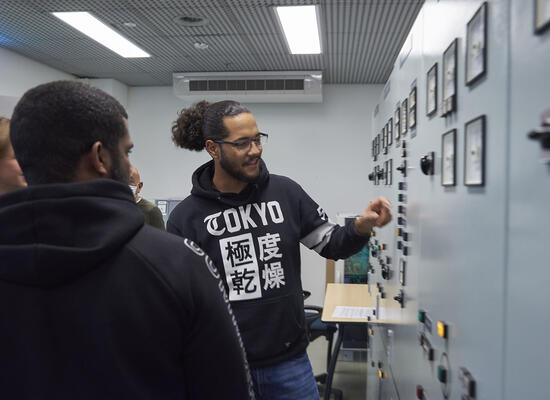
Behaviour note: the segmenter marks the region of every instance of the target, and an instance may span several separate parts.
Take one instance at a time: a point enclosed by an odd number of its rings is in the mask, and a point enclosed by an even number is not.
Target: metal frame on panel
[[[465,68],[465,82],[468,86],[473,84],[476,82],[486,74],[487,66],[487,2],[484,2],[467,24]],[[471,67],[475,62],[481,62],[477,72],[474,72],[470,77]],[[474,41],[475,37],[480,41]],[[479,52],[477,58],[475,52]],[[481,32],[474,32],[477,30],[481,30]],[[483,36],[481,38],[477,37],[479,35]]]

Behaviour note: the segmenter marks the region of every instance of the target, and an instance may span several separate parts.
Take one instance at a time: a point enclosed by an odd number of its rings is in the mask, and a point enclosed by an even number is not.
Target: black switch
[[[434,167],[435,153],[433,152],[429,152],[428,154],[422,157],[420,161],[420,165],[422,172],[426,175],[433,175],[434,173]]]
[[[400,166],[396,168],[405,178],[406,176],[406,172],[407,164],[405,159]]]
[[[401,157],[404,158],[408,157],[407,156],[407,152],[404,148],[401,153]]]
[[[408,242],[409,238],[408,234],[409,235],[407,232],[402,232],[402,235],[403,241]]]
[[[398,217],[397,221],[398,223],[398,225],[402,225],[402,226],[406,225],[406,220],[402,217]]]
[[[402,194],[398,194],[398,201],[401,202],[406,202],[406,195]]]
[[[404,293],[403,289],[400,289],[398,295],[394,296],[394,300],[398,302],[401,306],[401,308],[404,308]]]
[[[375,173],[373,172],[371,172],[368,176],[369,181],[374,181],[375,179]]]
[[[406,190],[407,188],[407,186],[405,182],[399,182],[398,185],[398,189],[401,190]]]
[[[398,213],[402,214],[406,214],[406,210],[405,206],[401,205],[399,205],[398,208]]]
[[[409,248],[407,246],[403,246],[402,251],[403,251],[403,255],[408,256],[409,254]]]
[[[397,244],[397,249],[402,249],[403,245],[404,244],[400,241],[398,241]]]

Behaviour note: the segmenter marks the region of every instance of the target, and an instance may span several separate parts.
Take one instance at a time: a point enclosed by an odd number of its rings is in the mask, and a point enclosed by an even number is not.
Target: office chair
[[[323,322],[321,319],[323,308],[318,306],[310,305],[304,305],[306,326],[308,337],[310,342],[322,336],[324,336],[328,342],[327,357],[326,370],[328,371],[329,366],[332,355],[333,342],[334,336],[338,329],[336,324]],[[336,400],[342,400],[343,396],[342,391],[333,387],[331,389],[331,393]],[[327,372],[315,376],[316,381],[323,385],[325,384],[327,377]],[[312,293],[308,291],[303,291],[304,300],[308,298]]]

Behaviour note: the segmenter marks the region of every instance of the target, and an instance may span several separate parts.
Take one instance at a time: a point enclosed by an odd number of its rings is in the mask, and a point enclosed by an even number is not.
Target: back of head
[[[37,86],[27,91],[15,107],[11,123],[10,134],[16,157],[29,184],[66,183],[73,180],[75,170],[81,158],[99,140],[108,150],[117,153],[119,140],[127,131],[123,118],[127,119],[127,113],[117,100],[101,90],[80,82],[72,81],[57,81]]]
[[[6,157],[9,152],[11,144],[9,134],[9,128],[10,120],[4,117],[0,117],[0,159]]]
[[[172,141],[179,147],[191,150],[200,151],[204,149],[206,140],[217,140],[224,139],[229,134],[223,122],[223,117],[230,117],[238,115],[242,113],[250,113],[250,111],[243,105],[235,101],[228,100],[212,103],[205,101],[201,101],[186,109],[181,110],[176,121],[172,125]]]

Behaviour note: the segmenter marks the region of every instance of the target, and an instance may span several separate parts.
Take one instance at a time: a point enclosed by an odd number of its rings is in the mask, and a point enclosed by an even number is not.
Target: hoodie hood
[[[231,206],[237,206],[249,202],[254,195],[258,190],[266,185],[269,180],[269,172],[262,158],[260,161],[260,174],[256,182],[249,184],[239,193],[223,193],[214,188],[212,184],[212,179],[214,174],[215,166],[213,159],[199,167],[192,175],[192,183],[193,187],[191,191],[192,195],[215,200]]]
[[[68,283],[100,266],[102,262],[126,244],[144,224],[144,216],[137,206],[128,186],[114,180],[101,179],[92,181],[64,184],[36,185],[0,196],[0,280],[27,286],[50,287]]]

